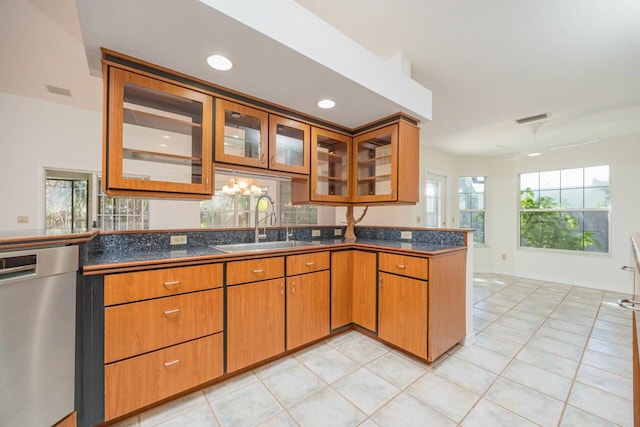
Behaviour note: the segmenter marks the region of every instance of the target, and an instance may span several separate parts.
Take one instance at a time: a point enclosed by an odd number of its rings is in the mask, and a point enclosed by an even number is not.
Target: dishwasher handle
[[[13,278],[34,273],[36,273],[37,267],[37,256],[35,253],[30,255],[24,255],[4,258],[0,259],[0,280],[4,279]]]

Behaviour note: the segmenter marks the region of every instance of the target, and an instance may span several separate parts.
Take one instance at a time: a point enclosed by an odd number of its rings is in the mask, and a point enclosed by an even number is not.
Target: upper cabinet
[[[310,197],[311,201],[340,202],[350,202],[350,163],[351,137],[313,127],[312,131],[311,146],[312,155],[311,160],[311,174]]]
[[[204,198],[212,194],[212,96],[178,85],[114,67],[106,65],[104,72],[106,89],[103,170],[105,191],[111,195],[139,194],[159,197],[186,198]]]
[[[352,180],[354,184],[353,203],[376,203],[383,202],[406,203],[417,203],[419,198],[419,129],[415,126],[400,119],[397,123],[356,135],[353,140],[353,167]]]
[[[309,174],[309,154],[310,126],[303,123],[288,119],[237,103],[217,98],[216,105],[216,123],[215,156],[216,162],[302,174]]]

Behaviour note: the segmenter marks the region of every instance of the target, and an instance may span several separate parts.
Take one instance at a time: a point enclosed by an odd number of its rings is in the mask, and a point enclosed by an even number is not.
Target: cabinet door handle
[[[635,308],[635,304],[640,306],[640,301],[636,301],[627,299],[619,299],[618,301],[618,305],[623,308],[635,311],[639,311],[640,313],[640,307],[636,307]]]
[[[627,265],[621,267],[621,269],[625,271],[635,271],[636,269],[637,268],[626,266]]]
[[[292,282],[292,294],[295,294],[295,282]]]
[[[251,271],[255,274],[259,274],[264,272],[264,269],[255,269]]]
[[[209,178],[207,178],[209,177],[205,178],[205,189],[208,189],[209,187]]]
[[[166,315],[177,313],[181,311],[181,309],[179,308],[174,308],[176,309],[166,310],[162,312]]]
[[[163,285],[166,286],[178,285],[180,284],[180,280],[176,280],[172,281],[169,281],[163,282]]]
[[[313,261],[309,261],[305,263],[307,267],[308,266],[312,266],[316,263]]]
[[[275,164],[275,155],[272,155],[271,158],[271,166],[274,166]]]
[[[281,283],[280,286],[280,291],[281,295],[284,295],[284,283]]]
[[[260,157],[260,162],[263,164],[265,164],[265,155],[263,152]]]
[[[396,266],[398,269],[402,269],[402,270],[406,269],[406,265],[402,264],[396,264]]]
[[[379,279],[379,287],[382,288],[383,286],[383,279],[381,276]]]
[[[176,359],[168,362],[164,362],[163,365],[166,367],[179,363],[182,360],[178,359]]]

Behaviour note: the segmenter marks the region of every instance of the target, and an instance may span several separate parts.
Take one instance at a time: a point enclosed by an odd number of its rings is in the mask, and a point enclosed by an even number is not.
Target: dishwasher
[[[0,252],[0,426],[23,426],[44,427],[53,425],[74,410],[75,337],[76,297],[76,274],[78,266],[78,246],[61,246],[40,249]]]

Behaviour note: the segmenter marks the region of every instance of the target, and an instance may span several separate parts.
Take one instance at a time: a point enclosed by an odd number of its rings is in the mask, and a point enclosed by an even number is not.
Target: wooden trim
[[[414,203],[418,203],[421,184],[419,177],[420,173],[420,148],[419,127],[401,121],[398,125],[397,164],[397,198],[398,202]]]
[[[407,114],[402,112],[397,112],[399,113],[392,114],[352,129],[352,134],[354,137],[366,132],[372,131],[386,126],[395,122],[404,122],[416,126],[418,125],[420,121]]]
[[[77,425],[77,412],[75,411],[70,414],[55,424],[54,425],[53,427],[76,427]]]
[[[351,180],[352,184],[352,195],[351,200],[355,203],[388,202],[398,201],[398,124],[392,124],[364,133],[360,134],[353,139]],[[361,181],[358,177],[358,148],[360,143],[366,143],[368,140],[389,135],[390,137],[391,154],[390,165],[390,193],[386,194],[372,194],[358,195],[358,189]]]

